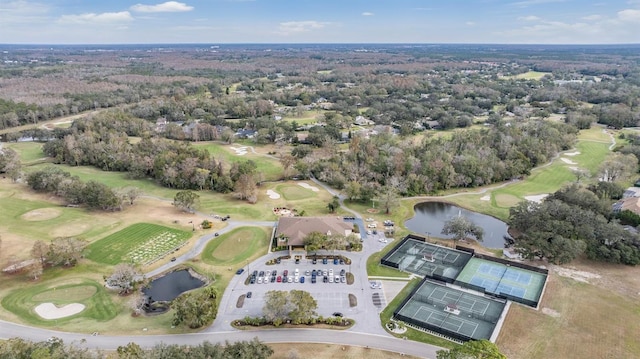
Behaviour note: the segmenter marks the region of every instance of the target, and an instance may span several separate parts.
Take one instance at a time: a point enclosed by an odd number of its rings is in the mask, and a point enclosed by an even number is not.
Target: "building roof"
[[[630,198],[625,198],[620,201],[616,202],[613,207],[613,210],[617,212],[620,211],[628,210],[637,214],[640,214],[640,197],[628,197]]]
[[[349,235],[352,231],[353,227],[353,223],[345,222],[343,218],[339,217],[281,217],[278,222],[278,226],[275,234],[276,237],[283,236],[288,237],[288,244],[292,246],[300,246],[304,245],[303,239],[310,233],[315,232],[326,234],[336,234]]]

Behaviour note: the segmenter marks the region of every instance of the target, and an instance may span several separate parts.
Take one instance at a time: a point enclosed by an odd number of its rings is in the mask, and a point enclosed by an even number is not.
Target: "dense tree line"
[[[209,286],[202,289],[185,293],[181,295],[172,301],[171,306],[174,311],[172,322],[173,326],[183,325],[193,329],[202,327],[211,324],[216,317],[217,313],[217,303],[216,301],[217,293],[214,287]]]
[[[126,345],[118,347],[115,353],[109,353],[93,349],[87,349],[83,345],[67,344],[60,338],[52,337],[46,341],[34,342],[19,338],[14,338],[0,341],[0,358],[31,358],[54,359],[179,359],[267,359],[273,354],[273,350],[267,345],[255,338],[251,341],[227,342],[223,345],[206,341],[194,346],[171,344],[158,344],[148,349],[144,349],[133,342]]]
[[[316,177],[339,188],[343,188],[350,199],[367,201],[374,197],[380,188],[389,185],[405,196],[431,193],[456,187],[475,187],[526,176],[532,168],[543,164],[552,159],[559,151],[569,149],[573,144],[577,130],[573,126],[545,121],[531,121],[523,123],[516,123],[510,126],[503,123],[491,128],[476,130],[466,130],[453,133],[451,138],[427,138],[418,145],[397,137],[380,135],[367,139],[355,136],[350,142],[348,153],[338,152],[327,158],[316,160],[310,159],[310,168]]]
[[[547,197],[541,204],[525,201],[510,209],[509,225],[512,230],[514,247],[526,259],[545,259],[552,263],[567,263],[584,253],[590,259],[608,262],[635,265],[640,263],[640,239],[638,235],[627,230],[615,220],[611,214],[610,192],[598,190],[598,185],[586,188],[575,183]]]
[[[43,147],[44,154],[54,158],[55,163],[65,163],[73,166],[84,165],[95,166],[106,171],[126,171],[131,178],[152,178],[164,186],[177,189],[210,190],[225,193],[236,191],[241,199],[256,200],[255,186],[260,179],[256,164],[251,161],[235,162],[226,168],[224,164],[212,157],[206,149],[198,149],[187,143],[149,136],[147,122],[118,113],[114,114],[109,113],[84,121],[77,121],[64,137],[48,141]],[[131,143],[127,136],[143,136],[139,142]]]
[[[90,209],[97,209],[109,211],[122,210],[124,194],[119,194],[113,189],[102,183],[92,180],[85,183],[76,176],[71,176],[71,174],[55,166],[48,166],[42,169],[32,172],[28,174],[26,180],[28,185],[34,190],[54,194],[65,199],[70,205],[84,205]],[[130,204],[133,197],[129,196]]]

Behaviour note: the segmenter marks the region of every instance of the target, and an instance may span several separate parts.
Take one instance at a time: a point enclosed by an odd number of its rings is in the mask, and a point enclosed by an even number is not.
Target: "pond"
[[[197,288],[202,287],[205,283],[199,279],[192,276],[188,270],[181,270],[177,271],[174,271],[152,281],[148,288],[143,289],[143,293],[153,301],[170,301],[177,297],[182,293]]]
[[[453,236],[445,235],[441,233],[444,226],[445,222],[456,216],[460,215],[467,218],[484,229],[484,235],[482,245],[487,248],[498,249],[504,248],[505,243],[504,236],[508,236],[508,228],[507,224],[493,217],[468,210],[451,204],[440,202],[425,202],[416,204],[414,208],[415,212],[415,216],[405,222],[406,228],[415,233],[421,235],[428,235],[441,238],[452,238]]]

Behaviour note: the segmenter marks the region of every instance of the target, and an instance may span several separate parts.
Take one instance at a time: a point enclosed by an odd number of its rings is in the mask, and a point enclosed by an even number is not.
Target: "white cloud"
[[[510,5],[518,7],[527,7],[531,6],[540,5],[551,3],[555,3],[567,1],[565,0],[524,0],[526,1],[522,1],[511,3]]]
[[[640,10],[634,9],[624,9],[626,10],[619,11],[617,14],[619,19],[626,22],[640,22]]]
[[[283,35],[287,35],[297,33],[307,32],[324,28],[324,27],[330,23],[325,22],[313,21],[291,21],[287,22],[283,22],[279,24],[279,29],[278,33]]]
[[[472,21],[469,21],[465,23],[467,26],[475,26],[476,23]]]
[[[137,12],[144,12],[148,13],[157,12],[185,12],[193,10],[194,6],[190,6],[184,3],[173,1],[169,1],[160,4],[154,5],[150,5],[138,4],[131,6],[130,10]]]
[[[603,18],[601,15],[593,14],[595,15],[590,15],[582,17],[583,20],[591,21],[595,21],[600,20]]]
[[[532,16],[528,16],[518,17],[518,20],[523,21],[537,21],[542,20],[539,17],[531,15]]]
[[[370,12],[364,12],[360,15],[365,16],[374,16],[374,13]]]
[[[76,15],[64,15],[60,17],[58,21],[59,23],[80,24],[105,24],[118,23],[129,22],[134,19],[128,11],[123,11],[121,12],[110,12],[97,14],[95,13],[88,13]]]
[[[25,23],[37,21],[43,21],[44,16],[48,14],[49,10],[49,6],[45,4],[21,0],[18,1],[0,2],[0,23],[4,24],[13,23]]]

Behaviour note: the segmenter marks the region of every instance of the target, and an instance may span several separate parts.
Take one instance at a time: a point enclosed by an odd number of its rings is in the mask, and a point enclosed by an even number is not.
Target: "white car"
[[[293,277],[289,276],[288,279],[288,283],[293,283]]]
[[[297,283],[299,283],[299,277],[297,276],[294,277],[294,282]]]
[[[372,229],[377,228],[377,224],[375,223],[371,223],[367,225],[367,227]]]
[[[330,276],[328,277],[329,283],[333,283],[334,281],[334,277],[332,276]]]
[[[365,222],[366,221],[368,222],[372,222],[375,220],[372,218],[366,218]]]
[[[372,231],[371,230],[367,230],[366,234],[367,232],[367,235],[372,235]]]
[[[329,269],[328,271],[328,275],[332,276],[333,274],[333,269]]]
[[[263,283],[263,279],[262,277],[258,277],[257,282],[258,284],[262,284]]]
[[[370,286],[373,290],[374,289],[377,287],[376,282],[372,282],[374,281],[370,282]]]

